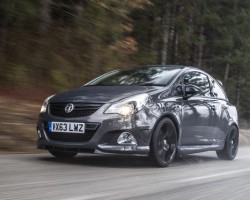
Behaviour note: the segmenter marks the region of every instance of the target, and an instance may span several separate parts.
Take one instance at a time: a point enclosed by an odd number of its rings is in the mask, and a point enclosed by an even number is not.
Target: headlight
[[[130,97],[122,100],[118,102],[113,104],[109,107],[108,108],[105,112],[107,114],[115,114],[127,115],[131,115],[141,110],[146,104],[148,100],[149,96],[148,94],[144,93],[145,94],[141,94]]]
[[[50,99],[55,95],[50,95],[52,96],[47,97],[44,102],[41,108],[40,113],[42,113],[46,112],[49,101],[49,99]]]

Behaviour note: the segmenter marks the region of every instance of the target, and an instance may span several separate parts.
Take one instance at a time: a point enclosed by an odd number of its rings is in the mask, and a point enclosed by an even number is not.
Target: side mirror
[[[185,85],[184,88],[185,88],[184,99],[186,100],[190,98],[195,95],[200,94],[201,92],[200,88],[196,87],[198,86],[190,85]]]

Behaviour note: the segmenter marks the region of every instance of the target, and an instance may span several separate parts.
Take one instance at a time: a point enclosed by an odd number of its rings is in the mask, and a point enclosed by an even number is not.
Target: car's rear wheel
[[[218,158],[226,160],[232,160],[236,157],[238,149],[239,139],[239,132],[236,126],[232,126],[227,136],[225,141],[225,145],[223,149],[218,151],[216,151]]]
[[[177,143],[177,132],[174,123],[168,118],[163,118],[157,125],[153,134],[151,142],[151,147],[150,156],[155,164],[160,167],[166,167],[172,162],[174,158],[176,153]]]
[[[67,159],[72,158],[78,154],[75,152],[64,152],[60,151],[48,150],[50,154],[57,158],[64,159],[62,158]]]

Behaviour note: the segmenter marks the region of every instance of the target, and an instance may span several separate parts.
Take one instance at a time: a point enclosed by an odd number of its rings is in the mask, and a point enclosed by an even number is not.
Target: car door
[[[200,93],[186,100],[183,99],[182,108],[182,128],[181,145],[203,145],[212,144],[211,137],[211,133],[215,133],[215,129],[213,126],[213,121],[214,109],[210,103],[211,98],[210,83],[207,75],[201,72],[197,71],[188,71],[183,77],[183,89],[187,85],[193,85],[200,89]]]
[[[216,131],[216,134],[211,134],[210,137],[215,141],[219,143],[223,141],[225,139],[227,131],[228,131],[228,126],[230,118],[228,114],[228,100],[226,95],[221,86],[217,81],[210,77],[211,89],[211,99],[210,103],[214,109],[213,116],[212,126],[215,127]]]

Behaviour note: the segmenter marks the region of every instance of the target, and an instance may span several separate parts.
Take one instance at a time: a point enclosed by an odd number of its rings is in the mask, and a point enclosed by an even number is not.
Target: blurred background
[[[239,113],[241,129],[241,144],[250,144],[249,134],[250,120],[250,7],[249,0],[158,0],[67,0],[0,0],[0,7],[0,148],[0,152],[34,152],[36,135],[36,122],[42,102],[49,95],[82,85],[97,76],[113,69],[149,64],[169,64],[192,65],[208,72],[216,78],[222,81],[225,89],[231,102],[237,106]]]

